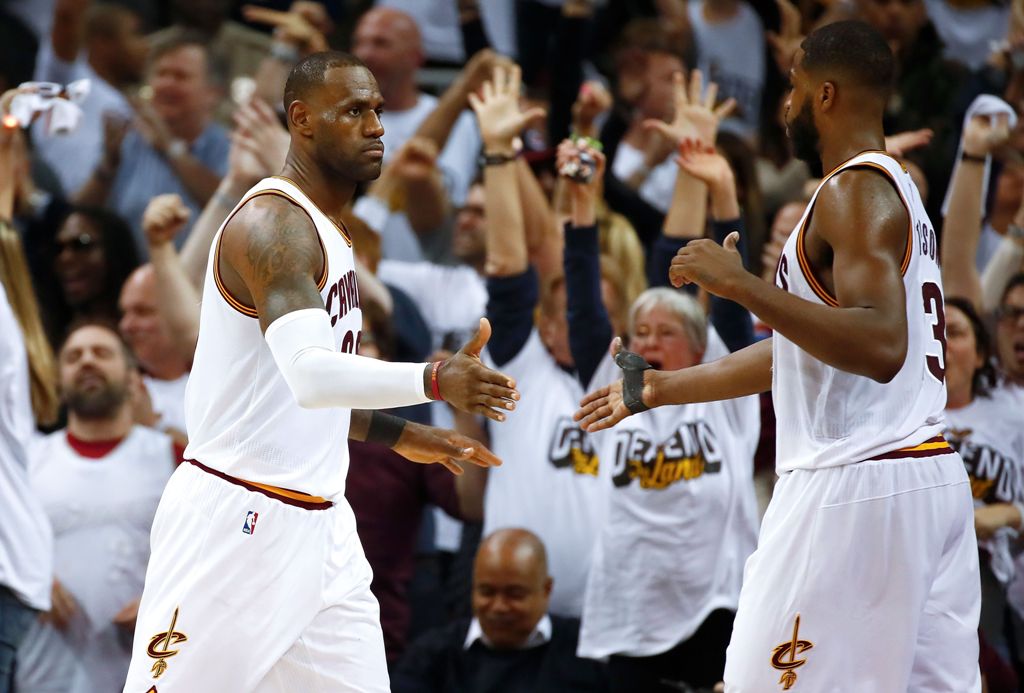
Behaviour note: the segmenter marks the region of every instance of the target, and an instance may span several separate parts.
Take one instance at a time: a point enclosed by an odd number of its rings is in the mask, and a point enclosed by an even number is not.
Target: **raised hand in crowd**
[[[174,137],[167,125],[148,99],[136,98],[131,101],[136,115],[132,125],[153,149],[161,154],[165,154],[173,141]]]
[[[489,321],[482,317],[477,331],[455,355],[443,362],[437,372],[438,389],[442,398],[460,410],[485,416],[495,421],[504,421],[506,417],[505,411],[515,410],[515,401],[519,399],[519,394],[515,389],[515,382],[506,376],[483,365],[480,358],[481,351],[490,339],[491,329]]]
[[[492,78],[483,84],[480,95],[471,92],[468,98],[471,106],[476,114],[486,155],[514,155],[514,141],[529,123],[542,118],[546,115],[544,109],[535,106],[525,111],[520,110],[519,100],[521,84],[521,72],[519,67],[515,65],[510,69],[498,64],[493,71]]]
[[[934,131],[929,128],[903,132],[885,137],[886,152],[896,157],[902,157],[912,151],[929,145],[934,135]]]
[[[685,139],[680,143],[675,161],[682,170],[707,185],[711,201],[712,217],[718,220],[736,219],[741,215],[736,193],[735,175],[727,160],[712,146],[693,139]]]
[[[170,243],[188,222],[191,212],[179,195],[171,193],[156,196],[148,204],[143,215],[143,229],[148,242],[151,247]]]
[[[573,227],[587,227],[596,224],[596,204],[601,195],[601,188],[607,157],[586,138],[564,139],[558,146],[556,157],[556,166],[560,175],[564,178],[571,204],[571,219]]]
[[[660,134],[663,139],[661,146],[662,155],[656,164],[667,157],[683,139],[691,138],[706,144],[714,144],[720,123],[736,109],[736,100],[731,97],[717,106],[718,85],[714,82],[709,82],[705,91],[702,72],[696,69],[691,72],[688,82],[684,73],[676,73],[673,78],[673,97],[674,105],[672,121],[668,122],[656,119],[646,119],[643,124],[644,128],[650,132]]]
[[[283,168],[290,145],[290,139],[286,129],[282,126],[271,108],[261,98],[253,98],[238,108],[233,116],[236,128],[232,135],[232,145],[229,155],[229,176],[235,175],[239,180],[248,183],[248,187],[263,178],[278,172]]]
[[[98,171],[103,175],[109,178],[113,177],[120,165],[121,157],[121,147],[125,137],[132,124],[130,119],[125,118],[114,112],[105,112],[103,116],[103,131],[104,135],[103,146],[103,153]]]
[[[389,165],[397,178],[405,183],[423,181],[440,174],[437,164],[439,152],[438,148],[432,140],[421,137],[413,136],[403,144]]]
[[[776,5],[779,13],[780,21],[779,32],[767,31],[766,36],[767,41],[771,48],[773,57],[779,72],[787,77],[792,66],[795,55],[805,37],[802,28],[802,18],[800,10],[791,0],[776,0]]]
[[[287,12],[253,5],[244,5],[242,9],[243,17],[248,21],[273,27],[273,36],[276,41],[295,47],[300,57],[313,53],[328,50],[329,46],[323,29],[330,29],[330,19],[323,11],[309,6],[320,4],[307,2],[294,2]]]
[[[612,95],[601,82],[593,80],[584,82],[581,86],[576,100],[572,107],[572,119],[573,131],[577,134],[589,137],[596,137],[598,133],[596,122],[598,118],[612,107]]]

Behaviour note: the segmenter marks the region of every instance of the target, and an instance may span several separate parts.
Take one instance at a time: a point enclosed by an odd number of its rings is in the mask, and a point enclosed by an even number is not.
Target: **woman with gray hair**
[[[610,491],[606,515],[593,556],[584,600],[579,655],[594,658],[608,657],[611,691],[674,691],[711,687],[721,679],[745,562],[756,544],[757,516],[751,464],[760,429],[758,398],[650,409],[593,438]],[[565,262],[570,338],[579,378],[593,387],[619,379],[621,370],[605,349],[613,333],[600,299],[600,278],[592,207],[596,193],[593,183],[571,182],[572,217],[565,234]],[[709,324],[703,308],[695,297],[663,286],[646,290],[632,303],[628,323],[629,357],[639,365],[674,371],[724,356],[729,350]],[[679,235],[669,225],[685,216],[686,225],[704,231],[703,206],[684,202],[708,196],[703,183],[680,170],[672,206],[696,211],[669,215],[663,239]],[[666,284],[672,251],[660,258],[655,247],[650,274]],[[568,142],[560,148],[560,164],[579,156],[582,147]],[[712,189],[712,214],[723,227],[736,228],[736,218],[723,218]],[[713,307],[713,317],[735,321],[739,312],[724,305]],[[602,154],[588,148],[585,152],[603,166]]]

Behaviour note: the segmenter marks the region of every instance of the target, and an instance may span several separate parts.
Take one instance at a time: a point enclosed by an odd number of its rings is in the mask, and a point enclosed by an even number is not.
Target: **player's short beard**
[[[127,380],[119,382],[105,382],[103,387],[88,391],[81,390],[73,385],[64,394],[64,400],[70,412],[80,418],[88,420],[100,420],[112,418],[127,399],[128,395]]]
[[[819,149],[820,137],[814,122],[812,109],[809,102],[805,102],[801,109],[788,125],[789,136],[793,144],[794,155],[812,166],[820,163],[820,153]]]

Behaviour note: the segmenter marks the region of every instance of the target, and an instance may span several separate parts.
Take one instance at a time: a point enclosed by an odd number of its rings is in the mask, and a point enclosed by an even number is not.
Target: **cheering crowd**
[[[770,336],[770,330],[738,304],[669,282],[671,260],[690,240],[707,238],[736,249],[748,270],[773,282],[783,248],[824,172],[794,157],[782,121],[793,58],[808,31],[838,20],[862,19],[885,37],[896,59],[896,84],[886,112],[886,147],[915,180],[936,229],[914,229],[913,242],[942,262],[947,440],[960,452],[971,480],[982,575],[981,670],[988,692],[1015,691],[1024,662],[1024,238],[1024,3],[941,0],[840,0],[816,5],[740,0],[544,0],[386,0],[374,3],[48,0],[0,3],[0,394],[0,693],[115,691],[124,686],[157,503],[188,442],[184,401],[200,326],[203,285],[215,234],[254,183],[280,172],[290,145],[281,100],[289,70],[305,56],[331,48],[349,51],[372,71],[384,98],[384,169],[345,212],[357,264],[355,284],[338,290],[335,305],[363,308],[358,354],[384,360],[426,362],[449,358],[487,317],[491,332],[484,361],[514,378],[522,399],[498,426],[437,401],[396,412],[482,440],[505,464],[454,475],[441,465],[414,465],[383,445],[353,441],[346,492],[370,564],[394,691],[712,691],[721,679],[743,576],[775,478],[775,418],[770,395],[651,409],[605,431],[587,433],[573,418],[585,393],[622,377],[608,348],[617,337],[655,369],[678,370],[708,362]]]

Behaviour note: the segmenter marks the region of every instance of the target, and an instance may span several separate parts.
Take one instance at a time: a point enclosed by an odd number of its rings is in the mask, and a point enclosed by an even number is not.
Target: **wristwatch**
[[[165,155],[167,159],[174,160],[186,155],[189,151],[187,143],[181,139],[175,138],[170,141],[165,150]]]

